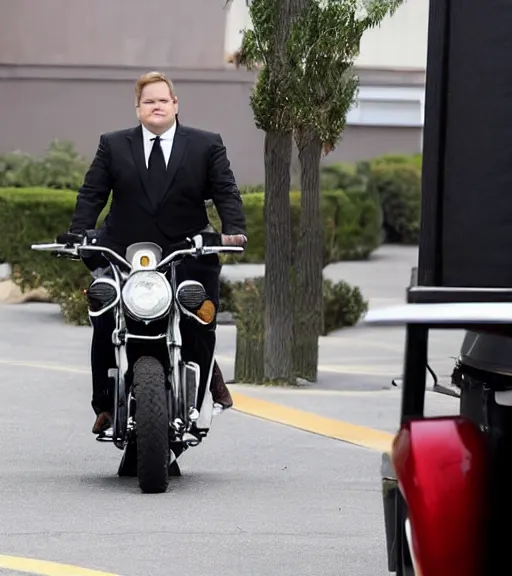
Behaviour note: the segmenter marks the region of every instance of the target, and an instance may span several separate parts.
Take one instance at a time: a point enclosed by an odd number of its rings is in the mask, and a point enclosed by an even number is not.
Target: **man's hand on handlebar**
[[[84,235],[77,233],[73,233],[68,231],[58,235],[56,238],[56,243],[60,244],[64,244],[68,246],[72,246],[75,244],[83,244]]]
[[[216,247],[221,246],[236,246],[244,248],[247,242],[247,239],[245,235],[241,234],[227,235],[229,234],[220,234],[216,232],[202,232],[201,234],[203,241],[203,246],[212,246]]]
[[[227,246],[238,246],[245,247],[247,240],[246,236],[242,234],[228,235],[222,234],[221,238],[222,240],[222,245]]]

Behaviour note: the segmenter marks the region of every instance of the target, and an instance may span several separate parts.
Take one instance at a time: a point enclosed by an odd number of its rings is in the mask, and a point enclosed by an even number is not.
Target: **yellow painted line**
[[[230,383],[229,387],[232,392],[237,390],[244,394],[248,390],[251,397],[258,397],[260,393],[285,397],[289,395],[296,396],[330,396],[353,397],[367,398],[381,396],[390,396],[394,395],[400,397],[402,391],[395,387],[387,389],[363,390],[352,390],[324,389],[277,386],[262,386],[255,384],[248,384]]]
[[[232,392],[234,404],[234,409],[242,413],[289,426],[308,432],[324,436],[385,453],[390,450],[393,434],[375,429],[321,416],[308,412],[248,396],[236,392]],[[76,367],[55,365],[30,362],[4,360],[0,359],[0,364],[26,367],[43,370],[53,370],[84,374],[89,374],[90,371]],[[78,572],[75,576],[82,576]]]
[[[232,393],[235,410],[250,415],[313,433],[382,452],[387,452],[391,449],[391,445],[394,435],[390,433],[321,416],[304,411],[236,393]]]
[[[0,568],[4,569],[32,574],[42,576],[118,576],[113,574],[70,565],[34,559],[4,555],[0,555]]]
[[[23,361],[17,361],[0,359],[0,364],[5,365],[25,367],[44,370],[67,372],[85,374],[89,374],[91,370],[87,370],[82,368],[62,365],[50,364],[39,363],[35,362]]]

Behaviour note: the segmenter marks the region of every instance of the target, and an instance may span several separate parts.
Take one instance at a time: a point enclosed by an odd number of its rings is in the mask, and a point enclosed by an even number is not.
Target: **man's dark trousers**
[[[114,348],[112,341],[112,332],[114,328],[114,314],[110,311],[102,315],[91,319],[94,329],[91,351],[93,390],[92,406],[96,414],[106,411],[113,412],[113,383],[108,377],[108,369],[116,367]],[[211,327],[206,327],[191,319],[182,316],[181,323],[182,345],[182,360],[198,362],[201,372],[199,397],[202,398],[205,390],[214,352],[216,339],[214,323]],[[201,283],[218,311],[220,298],[219,288],[221,265],[217,255],[210,255],[197,258],[186,258],[176,267],[177,285],[185,280],[194,280]]]

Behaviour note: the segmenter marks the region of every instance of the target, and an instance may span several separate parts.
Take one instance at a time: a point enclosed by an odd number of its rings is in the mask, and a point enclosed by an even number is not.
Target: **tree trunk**
[[[322,222],[320,212],[320,161],[323,144],[313,130],[301,130],[296,133],[296,140],[299,152],[301,189],[301,210],[295,267],[294,302],[294,365],[296,376],[306,379],[313,382],[317,380],[319,338],[323,330],[323,243]]]
[[[264,206],[265,228],[265,278],[264,285],[265,305],[264,322],[265,326],[264,347],[264,374],[266,380],[288,382],[293,381],[293,307],[291,295],[291,237],[290,194],[292,133],[267,132],[265,138],[265,192]]]

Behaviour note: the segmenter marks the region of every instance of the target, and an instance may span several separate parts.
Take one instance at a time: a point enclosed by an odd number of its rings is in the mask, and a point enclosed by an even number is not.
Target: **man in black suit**
[[[78,194],[76,206],[69,232],[81,234],[96,227],[98,218],[112,191],[112,202],[108,217],[100,232],[98,242],[123,255],[129,244],[145,241],[153,242],[164,248],[196,234],[209,226],[205,200],[212,198],[222,222],[222,238],[225,245],[244,245],[246,241],[245,219],[242,201],[220,135],[184,126],[177,121],[178,102],[172,82],[159,72],[151,72],[140,77],[135,88],[137,116],[141,124],[137,127],[101,135],[97,151]],[[93,320],[94,331],[91,356],[93,377],[93,408],[97,416],[92,430],[96,435],[111,425],[112,396],[109,392],[108,368],[114,366],[114,350],[111,340],[113,317],[104,315]],[[189,279],[201,282],[218,310],[220,265],[218,255],[209,255],[196,259],[186,259],[177,269],[178,281]],[[210,370],[215,344],[215,331],[196,330],[193,335],[183,334],[183,356],[194,355],[201,368],[203,388]],[[213,397],[226,408],[233,404],[216,365],[214,372],[217,378],[217,396],[223,396],[224,400],[217,398],[212,385]]]

